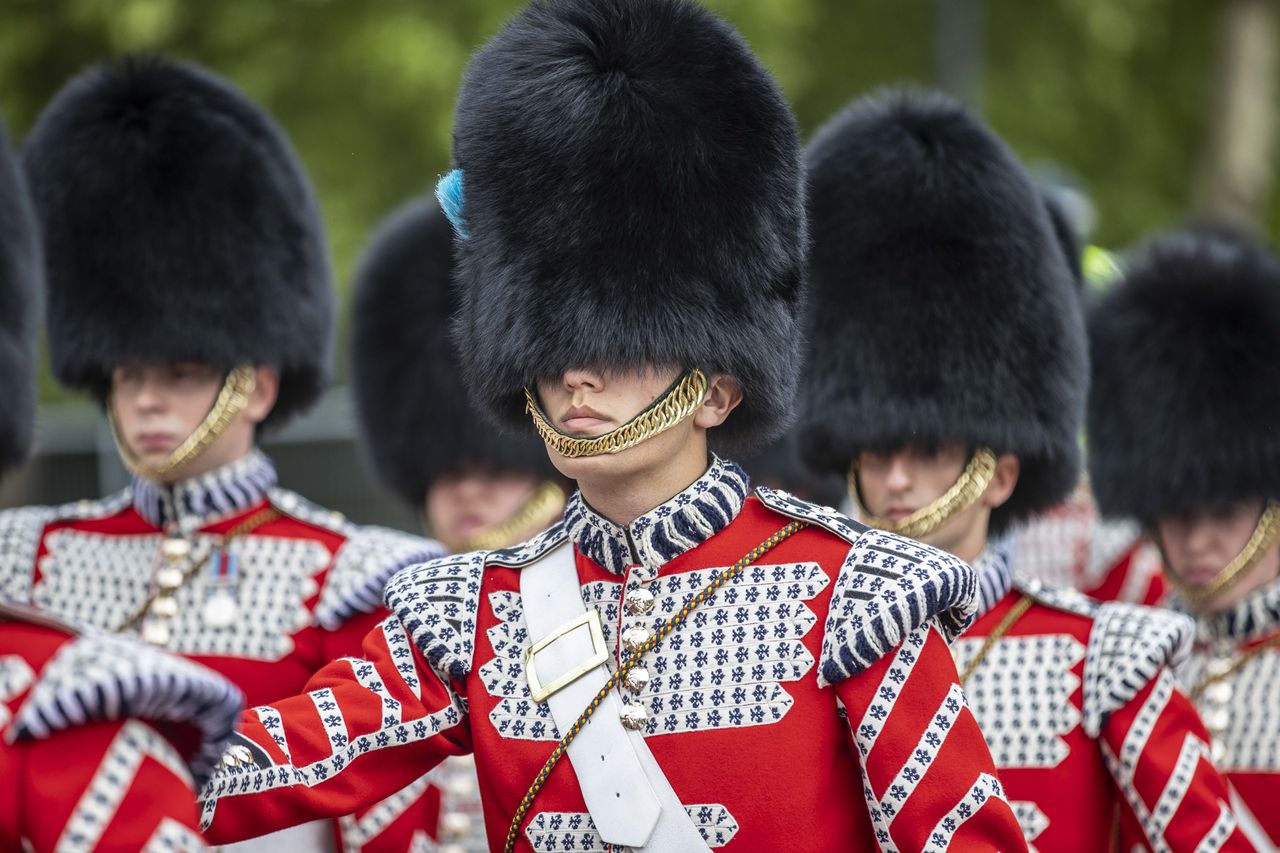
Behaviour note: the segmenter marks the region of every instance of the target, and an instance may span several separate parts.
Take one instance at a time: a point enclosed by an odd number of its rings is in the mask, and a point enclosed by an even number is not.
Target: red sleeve
[[[1231,812],[1227,783],[1210,761],[1209,737],[1188,697],[1179,689],[1168,670],[1163,670],[1131,701],[1109,717],[1102,731],[1102,745],[1109,769],[1122,795],[1121,849],[1253,851]]]
[[[302,694],[244,712],[233,750],[251,758],[249,764],[220,770],[202,793],[204,822],[211,840],[221,843],[253,837],[310,820],[354,813],[409,785],[447,756],[471,751],[463,698],[422,659],[399,620],[389,616],[365,635],[361,658],[340,658],[327,665],[308,682]]]
[[[1024,836],[1003,794],[989,750],[960,687],[954,663],[946,642],[935,627],[913,630],[899,647],[864,671],[834,686],[848,716],[852,749],[860,761],[866,802],[881,850],[951,849],[971,851],[1026,851]]]
[[[25,741],[10,748],[22,766],[23,834],[33,851],[74,850],[101,853],[150,849],[178,851],[207,850],[198,832],[195,796],[186,764],[168,740],[146,723],[130,720],[91,723],[63,730],[43,740]]]

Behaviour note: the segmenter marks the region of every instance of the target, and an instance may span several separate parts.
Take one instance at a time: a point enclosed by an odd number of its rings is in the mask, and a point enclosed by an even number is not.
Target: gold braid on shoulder
[[[856,461],[851,465],[848,475],[848,492],[859,511],[861,520],[871,527],[911,538],[918,538],[934,531],[957,513],[973,505],[987,489],[995,475],[996,459],[994,452],[987,447],[976,450],[954,485],[936,500],[898,522],[894,522],[872,515],[862,503],[857,482],[858,470]]]
[[[705,400],[708,386],[707,378],[701,370],[694,369],[687,372],[674,382],[660,398],[629,421],[604,435],[588,438],[575,437],[562,432],[555,427],[540,407],[535,392],[526,385],[526,411],[530,414],[536,429],[548,447],[566,458],[586,457],[618,453],[657,435],[677,425],[693,414]]]

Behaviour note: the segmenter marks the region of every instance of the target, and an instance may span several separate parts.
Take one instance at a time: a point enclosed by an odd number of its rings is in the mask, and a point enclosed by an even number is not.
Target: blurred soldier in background
[[[22,851],[198,851],[206,849],[198,831],[194,792],[220,755],[243,701],[239,691],[222,677],[205,668],[123,638],[80,634],[78,629],[0,597],[0,849]],[[0,472],[22,461],[31,442],[34,417],[41,260],[33,212],[5,134],[0,127],[0,367],[0,386],[6,404],[0,408]]]
[[[552,468],[543,444],[532,436],[503,434],[479,420],[469,401],[449,328],[458,303],[452,285],[453,231],[435,198],[426,198],[407,204],[387,219],[371,240],[355,275],[352,312],[352,384],[364,450],[382,484],[421,516],[428,532],[455,552],[509,547],[528,539],[560,519],[567,498],[562,477]],[[469,755],[451,758],[430,775],[443,804],[437,837],[446,851],[488,851],[473,759]]]
[[[1164,592],[1159,553],[1141,526],[1127,519],[1101,519],[1087,476],[1083,471],[1067,500],[1022,520],[1006,534],[1005,547],[1022,577],[1057,586],[1074,588],[1097,600],[1157,604]],[[1095,299],[1119,271],[1108,252],[1088,243],[1097,216],[1093,203],[1071,176],[1057,168],[1038,170],[1038,182],[1058,243],[1065,255],[1086,306]]]
[[[801,441],[809,459],[822,470],[844,471],[864,522],[939,546],[972,563],[979,575],[979,617],[954,646],[962,683],[992,749],[1000,774],[1029,844],[1043,851],[1108,850],[1119,836],[1122,850],[1249,849],[1231,817],[1226,782],[1193,746],[1206,736],[1191,703],[1176,687],[1170,666],[1191,625],[1160,610],[1092,602],[1077,593],[1022,581],[998,537],[1010,524],[1063,499],[1080,473],[1079,437],[1088,375],[1082,307],[1038,192],[1009,148],[957,102],[936,94],[907,91],[863,98],[818,131],[807,152],[813,246],[810,257],[812,362],[808,371]]]
[[[254,446],[259,431],[279,425],[311,404],[328,381],[335,296],[323,231],[308,181],[287,140],[269,117],[226,82],[193,65],[133,59],[91,68],[70,81],[45,109],[24,145],[23,161],[43,235],[48,285],[48,341],[54,373],[68,387],[90,391],[103,406],[133,484],[109,498],[57,507],[31,507],[0,514],[0,588],[11,598],[105,631],[132,636],[199,661],[224,674],[256,705],[298,691],[310,674],[334,658],[359,653],[362,635],[381,618],[381,587],[396,569],[444,551],[438,544],[392,531],[359,527],[277,486],[273,463]],[[333,825],[317,824],[267,844],[332,850]]]
[[[1261,851],[1280,843],[1280,714],[1280,440],[1280,258],[1249,237],[1218,227],[1201,227],[1160,235],[1125,261],[1125,279],[1099,303],[1091,319],[1093,382],[1089,403],[1090,471],[1100,506],[1106,514],[1145,524],[1163,552],[1171,608],[1195,616],[1197,629],[1193,654],[1179,670],[1212,735],[1212,753],[1237,793],[1237,812]]]

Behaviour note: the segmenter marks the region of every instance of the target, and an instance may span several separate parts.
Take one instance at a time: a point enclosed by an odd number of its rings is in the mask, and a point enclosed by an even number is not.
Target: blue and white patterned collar
[[[1253,592],[1225,611],[1214,614],[1195,614],[1184,600],[1175,593],[1169,595],[1169,605],[1171,609],[1193,616],[1197,627],[1197,639],[1202,642],[1220,640],[1247,641],[1268,633],[1280,627],[1280,581],[1273,582]]]
[[[575,492],[568,501],[564,516],[567,533],[580,551],[611,573],[622,574],[629,565],[642,565],[654,573],[669,561],[701,544],[729,525],[741,510],[749,490],[747,474],[737,465],[714,456],[708,470],[692,484],[677,495],[623,527],[605,518],[588,505],[579,492]]]
[[[1001,542],[989,542],[982,552],[972,565],[978,578],[978,604],[977,617],[983,616],[1008,594],[1013,584],[1013,577],[1008,549]]]
[[[198,528],[213,520],[240,512],[262,501],[277,482],[276,468],[267,456],[255,448],[241,459],[193,478],[173,484],[158,484],[134,475],[132,486],[132,503],[139,514],[156,527]]]

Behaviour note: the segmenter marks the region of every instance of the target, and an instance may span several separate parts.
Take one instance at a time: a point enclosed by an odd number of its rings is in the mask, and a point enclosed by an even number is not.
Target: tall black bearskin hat
[[[628,369],[651,363],[727,373],[742,383],[745,400],[713,437],[717,447],[734,453],[775,436],[788,423],[800,358],[799,318],[806,242],[798,134],[790,106],[765,68],[729,24],[690,0],[533,0],[474,56],[465,74],[455,116],[454,155],[465,181],[461,215],[468,238],[460,241],[459,276],[464,298],[456,327],[468,383],[477,402],[501,423],[528,426],[521,388],[539,377],[555,377],[572,368]]]
[[[43,232],[49,292],[48,331],[52,367],[62,383],[106,395],[111,369],[124,360],[198,361],[228,368],[243,363],[276,365],[281,373],[279,398],[268,422],[278,423],[313,402],[329,379],[335,302],[332,277],[318,208],[303,169],[284,134],[266,113],[221,79],[191,64],[136,58],[90,68],[70,81],[46,108],[26,141],[23,158]]]
[[[409,505],[420,508],[432,481],[450,469],[467,462],[497,468],[516,468],[547,477],[554,476],[544,445],[530,436],[503,436],[491,427],[477,423],[469,404],[449,329],[457,302],[452,285],[452,234],[450,225],[433,198],[411,202],[390,216],[378,229],[356,270],[352,307],[352,382],[363,444],[379,478]]]
[[[959,441],[1020,457],[1022,474],[1012,498],[992,515],[993,530],[1066,497],[1080,477],[1078,433],[1083,416],[1088,368],[1081,305],[1040,195],[1010,149],[960,104],[939,94],[901,90],[860,99],[818,131],[807,152],[812,250],[810,257],[810,346],[802,443],[808,461],[818,468],[844,472],[861,450]]]
[[[4,128],[0,125],[0,386],[5,402],[0,408],[0,471],[8,471],[25,457],[32,440],[36,401],[35,379],[41,275],[40,249],[34,215],[24,182],[9,146]]]
[[[1150,521],[1199,506],[1213,506],[1249,498],[1280,498],[1280,274],[1280,259],[1254,240],[1220,226],[1203,226],[1159,236],[1126,260],[1124,276],[1091,311],[1090,330],[1093,376],[1088,409],[1089,468],[1095,496],[1104,514]]]

